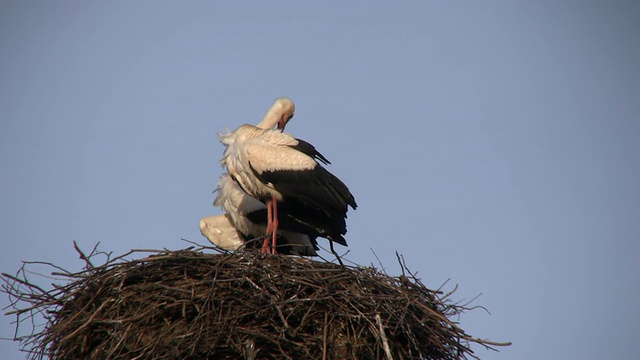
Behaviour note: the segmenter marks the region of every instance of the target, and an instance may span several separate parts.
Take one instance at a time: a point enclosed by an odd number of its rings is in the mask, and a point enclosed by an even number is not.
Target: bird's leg
[[[272,221],[272,203],[271,201],[267,201],[267,226],[265,235],[265,239],[264,239],[261,252],[264,254],[266,253],[270,253],[269,245],[271,238],[270,240],[271,231],[273,226]]]
[[[273,196],[271,201],[272,205],[272,215],[273,217],[271,222],[272,226],[272,249],[271,247],[272,254],[276,254],[276,245],[277,233],[279,222],[278,223],[277,204],[277,200],[275,196]]]

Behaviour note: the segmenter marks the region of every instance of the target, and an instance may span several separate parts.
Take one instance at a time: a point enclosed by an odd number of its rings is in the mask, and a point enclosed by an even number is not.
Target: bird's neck
[[[273,129],[277,124],[281,115],[278,111],[275,111],[272,107],[267,113],[257,126],[258,128],[265,129]]]

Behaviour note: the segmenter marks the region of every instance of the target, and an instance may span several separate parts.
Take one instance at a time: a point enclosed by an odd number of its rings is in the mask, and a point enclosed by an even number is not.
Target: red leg
[[[272,217],[273,215],[272,222],[272,249],[271,247],[272,254],[276,254],[276,244],[277,234],[279,222],[278,223],[277,204],[277,200],[274,195],[272,199]]]
[[[270,234],[273,226],[272,221],[272,206],[271,201],[267,201],[267,223],[266,234],[265,238],[263,242],[262,249],[261,251],[263,254],[270,253],[269,244],[271,239],[269,237]]]

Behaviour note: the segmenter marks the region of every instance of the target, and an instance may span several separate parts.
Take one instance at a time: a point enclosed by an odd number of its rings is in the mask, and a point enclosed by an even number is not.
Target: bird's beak
[[[277,127],[282,133],[284,130],[286,125],[286,121],[284,120],[280,120],[277,125]]]

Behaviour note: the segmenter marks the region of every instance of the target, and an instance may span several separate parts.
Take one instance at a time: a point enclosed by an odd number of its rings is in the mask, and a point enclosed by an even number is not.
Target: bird
[[[220,176],[217,189],[217,195],[214,201],[214,206],[220,206],[225,212],[230,224],[239,233],[240,237],[244,239],[245,245],[251,243],[251,240],[261,238],[266,231],[267,223],[267,206],[261,202],[245,193],[236,182],[232,180],[229,174],[225,173]],[[290,227],[286,225],[292,221],[285,217],[285,225],[278,230],[278,253],[294,255],[316,256],[318,249],[316,239],[317,235],[285,230]]]
[[[291,230],[309,234],[310,229],[319,236],[327,238],[333,252],[333,241],[346,246],[346,221],[348,208],[357,209],[355,198],[345,184],[321,165],[331,164],[314,146],[283,131],[294,114],[295,108],[293,101],[288,98],[278,98],[261,121],[256,126],[248,124],[242,125],[232,132],[219,135],[219,139],[226,147],[220,164],[226,168],[229,175],[247,194],[267,205],[267,225],[265,233],[271,236],[263,241],[262,253],[274,253],[277,240],[277,231],[280,219],[278,213],[283,212],[293,219],[299,228]]]
[[[215,245],[225,250],[238,250],[245,246],[245,240],[235,228],[228,215],[224,214],[212,216],[202,218],[199,224],[202,235]]]

